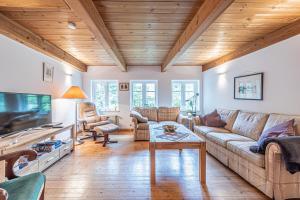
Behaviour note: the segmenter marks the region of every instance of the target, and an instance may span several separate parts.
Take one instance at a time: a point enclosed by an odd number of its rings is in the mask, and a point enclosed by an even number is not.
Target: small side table
[[[105,116],[109,117],[107,118],[111,120],[112,120],[112,121],[115,125],[119,125],[119,121],[120,117],[119,115],[110,114],[112,115],[109,114]]]
[[[183,125],[192,131],[194,130],[194,117],[192,116],[186,116],[182,119],[183,121]]]

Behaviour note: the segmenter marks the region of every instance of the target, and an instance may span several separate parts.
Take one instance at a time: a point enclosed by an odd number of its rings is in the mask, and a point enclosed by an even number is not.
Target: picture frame
[[[120,83],[119,84],[119,91],[129,91],[129,82],[122,82]]]
[[[255,73],[253,74],[246,75],[235,77],[234,78],[234,99],[243,100],[258,100],[262,101],[263,99],[263,87],[264,73]]]
[[[49,64],[44,62],[43,65],[43,81],[46,82],[51,82],[49,83],[53,82],[54,72],[54,66],[53,66]]]

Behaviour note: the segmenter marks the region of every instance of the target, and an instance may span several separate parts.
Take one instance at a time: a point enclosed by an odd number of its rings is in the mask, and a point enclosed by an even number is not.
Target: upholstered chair
[[[99,115],[96,109],[96,107],[94,103],[90,102],[84,102],[79,104],[79,120],[83,125],[83,130],[86,131],[91,131],[95,128],[94,127],[103,125],[111,123],[111,121],[109,121],[107,116],[103,115]]]

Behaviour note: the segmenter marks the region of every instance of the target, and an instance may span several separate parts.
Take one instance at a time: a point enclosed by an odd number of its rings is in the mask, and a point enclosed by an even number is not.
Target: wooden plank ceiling
[[[104,49],[103,46],[96,41],[93,35],[82,20],[73,13],[63,0],[23,0],[23,4],[19,2],[14,5],[6,3],[10,6],[2,6],[0,9],[5,15],[31,30],[45,39],[51,42],[72,55],[89,66],[92,65],[113,65],[115,64],[113,60]],[[68,22],[70,21],[75,22],[77,27],[75,30],[68,28]],[[9,1],[13,3],[17,1]]]
[[[162,64],[164,58],[184,29],[191,20],[199,8],[202,2],[198,0],[178,1],[151,1],[147,0],[139,1],[131,1],[109,0],[105,1],[99,0],[95,0],[94,2],[102,16],[108,28],[118,44],[121,51],[125,58],[128,65],[154,65],[158,66]]]
[[[300,0],[236,0],[198,39],[176,62],[177,65],[203,65],[210,62],[231,52],[237,50],[241,47],[258,39],[270,33],[299,19],[300,19]]]
[[[94,3],[125,61],[128,66],[157,66],[161,65],[169,52],[201,6],[204,0],[129,0],[93,0]],[[196,41],[187,48],[174,62],[176,66],[187,65],[197,66],[206,64],[237,50],[243,46],[300,19],[300,0],[235,0],[200,36]],[[0,0],[0,10],[4,15],[22,25],[55,45],[89,66],[115,65],[115,61],[107,52],[104,46],[100,44],[83,20],[62,0],[24,0],[20,1]],[[73,30],[68,28],[68,21],[76,22],[77,29]]]

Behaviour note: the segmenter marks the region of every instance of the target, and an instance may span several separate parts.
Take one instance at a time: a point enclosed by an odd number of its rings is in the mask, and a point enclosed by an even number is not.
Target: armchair
[[[79,118],[83,125],[83,130],[88,132],[92,132],[94,140],[95,141],[96,141],[98,134],[100,137],[104,137],[104,141],[99,142],[103,144],[104,148],[105,147],[107,143],[117,143],[117,141],[111,141],[109,137],[109,133],[118,130],[119,127],[111,122],[107,117],[103,115],[99,115],[97,112],[95,104],[90,102],[83,102],[85,103],[80,103],[79,108]]]
[[[89,131],[93,130],[94,127],[103,125],[111,123],[105,115],[99,115],[96,109],[96,107],[94,103],[88,102],[84,102],[79,104],[79,121],[82,122],[84,132],[85,131]]]
[[[44,200],[44,195],[46,177],[40,172],[31,174],[25,176],[19,177],[13,172],[13,167],[16,161],[22,156],[26,156],[30,162],[37,158],[37,153],[32,150],[22,150],[24,151],[19,151],[12,153],[0,156],[0,161],[6,161],[5,174],[8,180],[0,184],[0,188],[6,190],[8,194],[9,200]],[[0,195],[0,199],[5,199],[6,197]]]

